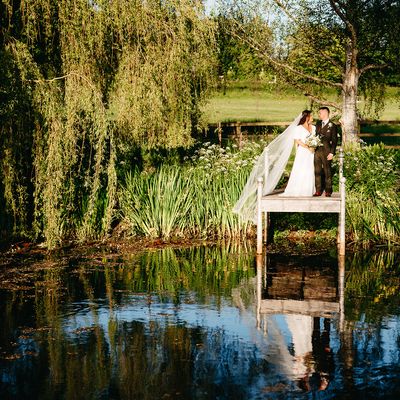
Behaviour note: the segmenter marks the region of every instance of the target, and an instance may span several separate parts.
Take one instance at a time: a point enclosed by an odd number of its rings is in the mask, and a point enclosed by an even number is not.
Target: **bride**
[[[298,124],[293,133],[293,138],[296,145],[296,154],[289,180],[284,192],[281,196],[301,197],[302,196],[312,196],[315,191],[314,164],[314,153],[315,149],[307,145],[307,137],[311,134],[315,134],[315,126],[312,125],[313,118],[310,110],[304,110]]]
[[[264,150],[257,160],[242,192],[239,199],[233,208],[233,212],[237,213],[244,220],[256,222],[256,210],[257,202],[256,198],[258,178],[263,177],[263,182],[262,195],[264,196],[273,192],[277,185],[284,171],[293,148],[293,144],[296,143],[297,147],[296,155],[291,174],[286,190],[282,195],[287,196],[312,196],[314,185],[314,172],[313,159],[314,155],[313,150],[306,145],[306,138],[315,128],[311,125],[312,119],[311,111],[305,110],[296,117],[289,127],[274,139]]]

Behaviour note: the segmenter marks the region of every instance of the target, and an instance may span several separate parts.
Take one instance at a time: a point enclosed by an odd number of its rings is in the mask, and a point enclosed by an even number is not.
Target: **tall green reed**
[[[170,167],[163,166],[153,173],[141,173],[135,172],[126,174],[125,184],[120,191],[120,202],[123,218],[130,226],[132,233],[139,234],[152,238],[161,238],[168,239],[173,235],[183,235],[185,230],[187,215],[193,204],[193,189],[186,181],[180,172],[180,168],[175,166]]]
[[[127,174],[125,183],[120,189],[120,203],[123,220],[128,224],[132,233],[154,238],[168,239],[174,236],[181,237],[187,235],[199,238],[222,237],[246,237],[251,231],[251,225],[247,222],[242,221],[232,210],[233,206],[237,200],[248,176],[248,170],[243,170],[233,174],[213,174],[205,170],[174,166],[168,167],[164,166],[154,172],[145,174],[135,173]]]
[[[225,148],[207,142],[182,164],[161,167],[153,172],[141,173],[137,171],[126,174],[125,181],[120,190],[120,202],[122,218],[128,225],[132,233],[150,237],[168,239],[174,236],[181,237],[187,235],[193,238],[222,238],[247,237],[253,235],[253,226],[232,212],[233,207],[238,199],[250,172],[254,161],[265,145],[265,141],[260,143],[252,142],[246,142],[240,152],[234,144]]]
[[[383,242],[390,245],[400,243],[400,202],[398,201],[400,189],[400,173],[398,161],[398,151],[391,149],[385,149],[382,143],[346,152],[345,159],[345,169],[347,196],[346,208],[347,214],[347,230],[353,241],[366,248],[373,242]]]
[[[240,151],[232,145],[224,149],[216,145],[206,143],[182,164],[161,167],[153,172],[141,173],[137,171],[128,174],[120,189],[120,203],[122,219],[127,223],[131,233],[156,238],[168,239],[174,236],[180,237],[187,236],[194,238],[242,238],[254,236],[254,225],[242,220],[231,211],[244,186],[254,161],[266,143],[248,143]],[[347,191],[347,232],[353,241],[366,248],[372,243],[400,244],[400,206],[398,200],[400,181],[398,166],[398,152],[385,149],[381,144],[365,148],[346,152],[345,171]],[[292,216],[283,216],[280,220],[280,226],[290,223]],[[336,221],[327,222],[332,225],[332,229],[336,229]]]
[[[398,199],[398,195],[393,191],[387,191],[383,193],[379,191],[375,191],[375,196],[371,196],[362,186],[355,191],[350,191],[347,196],[346,208],[347,222],[347,230],[353,241],[364,247],[368,247],[373,242],[384,242],[388,244],[400,244],[400,205]]]

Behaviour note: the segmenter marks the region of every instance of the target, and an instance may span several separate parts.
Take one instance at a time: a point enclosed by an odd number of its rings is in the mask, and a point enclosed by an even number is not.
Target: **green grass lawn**
[[[217,92],[210,98],[208,103],[204,108],[205,118],[208,123],[212,123],[234,121],[242,121],[285,122],[292,121],[302,110],[310,107],[310,100],[304,96],[295,93],[289,90],[272,92],[268,90],[243,88],[229,88],[225,94]],[[400,121],[400,108],[399,97],[395,98],[400,94],[400,89],[394,88],[389,88],[385,108],[379,120],[384,121]],[[363,108],[363,102],[360,102],[359,106],[362,111]],[[334,101],[334,93],[329,96]]]

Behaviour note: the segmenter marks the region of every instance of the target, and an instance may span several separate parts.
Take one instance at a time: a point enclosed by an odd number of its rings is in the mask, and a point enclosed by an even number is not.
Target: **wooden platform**
[[[307,212],[338,213],[340,212],[340,201],[341,201],[339,192],[332,193],[332,197],[325,197],[324,195],[320,197],[288,197],[282,196],[283,190],[279,191],[276,191],[267,196],[263,196],[261,200],[261,210],[264,212]]]
[[[296,212],[319,213],[338,213],[338,236],[337,241],[339,248],[339,254],[343,255],[345,251],[345,179],[343,175],[344,151],[340,147],[339,154],[339,192],[333,193],[332,197],[318,196],[320,197],[286,197],[276,191],[266,196],[263,195],[263,182],[264,178],[261,175],[258,179],[257,192],[257,254],[262,254],[263,242],[263,219],[264,219],[265,231],[267,232],[268,213],[273,212]],[[264,213],[267,218],[263,218]],[[267,233],[264,237],[267,238]]]

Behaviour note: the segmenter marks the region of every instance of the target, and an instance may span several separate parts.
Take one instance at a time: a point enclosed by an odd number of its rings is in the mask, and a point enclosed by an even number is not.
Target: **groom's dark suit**
[[[323,145],[317,148],[314,155],[314,162],[315,180],[316,192],[322,193],[322,175],[325,179],[325,193],[332,193],[332,184],[331,161],[326,160],[329,153],[335,154],[338,139],[337,130],[337,125],[330,121],[324,126],[322,126],[322,121],[318,121],[316,125],[316,133],[321,139]]]

